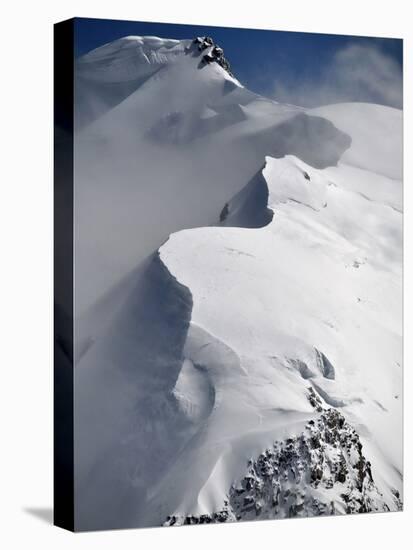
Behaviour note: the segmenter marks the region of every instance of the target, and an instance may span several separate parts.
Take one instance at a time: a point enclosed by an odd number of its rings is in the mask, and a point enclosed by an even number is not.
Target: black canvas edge
[[[74,196],[73,181],[73,170],[74,150],[73,146],[74,114],[74,20],[70,19],[54,25],[54,218],[54,430],[54,513],[53,524],[74,532],[74,394],[73,281],[73,200]]]

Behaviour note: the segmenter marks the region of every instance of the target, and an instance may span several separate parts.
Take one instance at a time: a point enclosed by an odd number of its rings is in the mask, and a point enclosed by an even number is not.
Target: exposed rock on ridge
[[[363,452],[363,446],[357,433],[340,412],[333,408],[325,408],[320,398],[313,389],[309,388],[308,398],[311,404],[320,415],[307,423],[303,432],[298,436],[275,442],[255,459],[249,460],[246,475],[231,487],[223,509],[211,515],[206,514],[198,516],[190,515],[185,517],[169,516],[164,525],[219,523],[232,521],[294,517],[302,517],[402,510],[402,503],[398,494],[394,491],[394,506],[389,507],[374,480],[371,465]]]

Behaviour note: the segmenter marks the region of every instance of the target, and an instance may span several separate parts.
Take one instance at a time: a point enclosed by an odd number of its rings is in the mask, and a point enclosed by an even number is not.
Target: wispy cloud
[[[320,77],[316,80],[305,79],[292,82],[275,82],[273,97],[278,101],[286,102],[306,107],[310,107],[345,101],[364,101],[383,104],[401,108],[403,103],[402,90],[402,69],[396,61],[377,47],[360,45],[348,46],[338,51],[331,62],[323,70]]]

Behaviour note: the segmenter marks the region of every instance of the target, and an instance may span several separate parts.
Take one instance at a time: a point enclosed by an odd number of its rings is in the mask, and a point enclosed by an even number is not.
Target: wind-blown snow
[[[332,105],[309,111],[274,103],[249,92],[216,63],[200,66],[200,54],[189,41],[164,41],[153,38],[128,37],[92,52],[79,61],[80,81],[116,81],[116,92],[97,115],[85,107],[83,127],[76,136],[76,244],[77,312],[84,312],[76,343],[75,405],[76,523],[79,529],[142,526],[182,523],[188,516],[217,521],[258,517],[257,501],[266,518],[296,515],[280,479],[283,506],[272,506],[266,490],[253,494],[254,510],[233,496],[237,486],[253,468],[256,483],[266,483],[255,466],[276,441],[280,451],[271,458],[271,468],[278,464],[289,439],[307,441],[308,422],[339,422],[334,442],[324,433],[326,453],[310,460],[316,470],[323,459],[335,464],[321,474],[322,493],[332,506],[313,501],[319,489],[299,482],[304,504],[298,515],[348,512],[362,493],[364,501],[355,511],[399,509],[402,486],[401,260],[402,256],[401,113],[395,109],[365,104]],[[340,446],[354,438],[353,431],[363,444],[348,450],[345,480],[340,472]],[[134,91],[119,89],[119,82],[134,81]],[[94,95],[87,86],[80,100]],[[303,455],[292,461],[298,472]]]
[[[338,128],[352,137],[351,147],[342,155],[341,162],[400,181],[402,177],[403,156],[403,146],[402,111],[398,109],[381,105],[361,103],[345,103],[337,105],[331,105],[310,110],[309,113],[327,118]]]

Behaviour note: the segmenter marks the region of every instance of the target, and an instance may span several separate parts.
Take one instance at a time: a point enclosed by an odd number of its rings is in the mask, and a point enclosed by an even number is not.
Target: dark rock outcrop
[[[229,62],[224,55],[223,49],[214,43],[212,38],[208,37],[198,37],[193,40],[194,47],[195,45],[199,52],[203,52],[209,49],[209,51],[203,55],[202,59],[202,63],[207,64],[215,62],[219,64],[229,75],[233,76],[231,71]]]
[[[398,491],[393,490],[393,501],[391,507],[375,483],[370,462],[363,453],[363,446],[357,433],[340,412],[333,408],[324,408],[321,400],[311,387],[309,389],[309,400],[319,416],[309,421],[300,435],[291,437],[283,441],[277,441],[256,458],[249,461],[246,475],[230,488],[228,498],[221,511],[208,515],[180,517],[174,516],[168,518],[164,525],[205,523],[293,517],[301,517],[400,510],[403,506]]]

